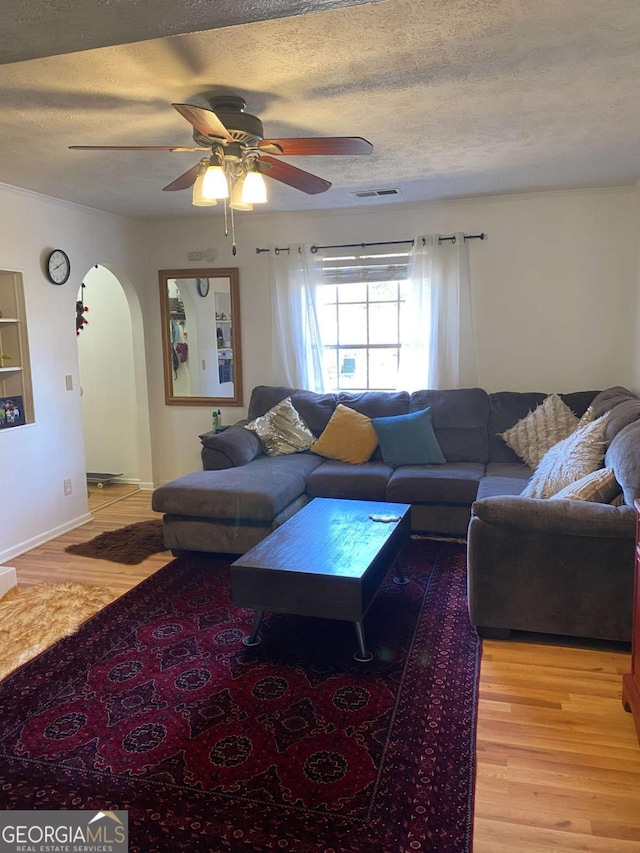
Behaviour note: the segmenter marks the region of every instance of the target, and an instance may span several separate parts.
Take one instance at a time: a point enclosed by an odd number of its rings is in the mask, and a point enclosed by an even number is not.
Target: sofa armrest
[[[597,503],[557,500],[540,500],[517,497],[487,497],[474,504],[467,537],[468,595],[470,620],[484,636],[506,635],[510,630],[628,642],[631,636],[635,538],[635,511],[629,506],[617,507]]]
[[[203,470],[217,470],[241,466],[247,464],[262,453],[262,445],[257,435],[243,426],[249,420],[243,420],[218,433],[211,431],[200,435],[202,446],[201,456],[203,464]]]
[[[615,506],[593,502],[568,500],[535,499],[516,496],[492,496],[474,502],[471,511],[472,518],[478,518],[487,524],[509,528],[537,532],[592,537],[634,538],[636,521],[634,509],[627,506]]]

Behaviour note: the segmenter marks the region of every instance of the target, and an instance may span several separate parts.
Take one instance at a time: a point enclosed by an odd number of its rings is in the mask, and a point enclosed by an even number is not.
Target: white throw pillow
[[[551,394],[535,409],[509,429],[500,434],[508,446],[520,456],[528,466],[535,469],[547,451],[554,445],[574,432],[578,425],[578,418],[557,394]]]
[[[552,500],[565,499],[605,503],[611,503],[614,498],[621,493],[621,487],[617,482],[612,468],[601,468],[566,486],[551,497]]]
[[[539,498],[549,498],[571,484],[602,467],[605,449],[605,431],[608,412],[605,415],[577,430],[547,451],[522,493],[522,497]]]

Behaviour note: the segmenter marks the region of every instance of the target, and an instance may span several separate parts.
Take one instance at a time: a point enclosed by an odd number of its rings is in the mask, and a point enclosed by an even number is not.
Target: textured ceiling
[[[335,7],[336,3],[235,3],[235,19],[220,13],[215,22],[203,18],[205,7],[224,8],[226,3],[182,3],[179,22],[168,17],[165,32],[215,26],[224,28],[46,57],[39,23],[24,22],[32,30],[35,59],[0,65],[0,181],[109,211],[146,218],[207,214],[190,205],[190,192],[163,193],[160,189],[198,161],[198,153],[68,151],[68,145],[191,145],[190,125],[170,106],[172,102],[197,102],[204,92],[233,92],[246,97],[247,110],[262,118],[267,136],[359,135],[372,141],[375,151],[371,156],[282,158],[334,182],[330,191],[313,197],[269,180],[270,211],[393,205],[393,199],[357,200],[355,190],[398,188],[403,201],[576,187],[633,184],[640,176],[640,4],[635,0],[392,0],[303,14],[307,9]],[[148,32],[128,30],[138,39],[164,31],[163,3],[94,3],[143,8],[150,19]],[[122,41],[122,27],[113,32],[100,20],[100,39],[80,38],[76,47]],[[10,38],[0,37],[0,47],[23,56],[27,32],[15,28]],[[69,51],[64,15],[48,29],[50,41]],[[48,0],[47,10],[85,4]],[[24,0],[3,0],[3,19],[6,5],[24,8]],[[230,27],[223,24],[252,18],[253,22]],[[277,19],[255,21],[270,13]]]

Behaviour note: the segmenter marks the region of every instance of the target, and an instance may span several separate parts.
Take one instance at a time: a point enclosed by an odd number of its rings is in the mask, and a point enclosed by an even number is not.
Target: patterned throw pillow
[[[315,438],[291,402],[291,398],[287,397],[277,404],[264,415],[259,417],[245,425],[245,429],[252,431],[260,438],[266,454],[270,456],[284,455],[307,450],[314,444]]]
[[[325,457],[354,464],[361,464],[368,461],[378,444],[378,438],[369,417],[339,403],[321,435],[311,448],[312,452]]]
[[[500,435],[511,449],[520,456],[529,467],[536,468],[547,451],[557,443],[571,434],[578,427],[578,418],[556,393],[547,397],[537,408]]]
[[[601,468],[568,485],[552,496],[551,500],[565,499],[606,503],[611,503],[615,497],[621,493],[621,487],[616,481],[613,469],[609,468]]]
[[[549,498],[576,481],[601,468],[605,450],[605,433],[607,414],[576,431],[555,445],[546,453],[520,496],[534,498]]]
[[[577,428],[581,428],[587,424],[592,423],[596,418],[594,410],[592,406],[589,406],[584,413],[580,418],[578,423]]]

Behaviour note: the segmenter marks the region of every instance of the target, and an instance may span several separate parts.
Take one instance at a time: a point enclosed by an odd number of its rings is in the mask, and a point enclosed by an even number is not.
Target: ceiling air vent
[[[353,193],[356,197],[361,198],[366,198],[379,197],[399,195],[400,191],[397,189],[381,189],[377,190],[360,191]]]

